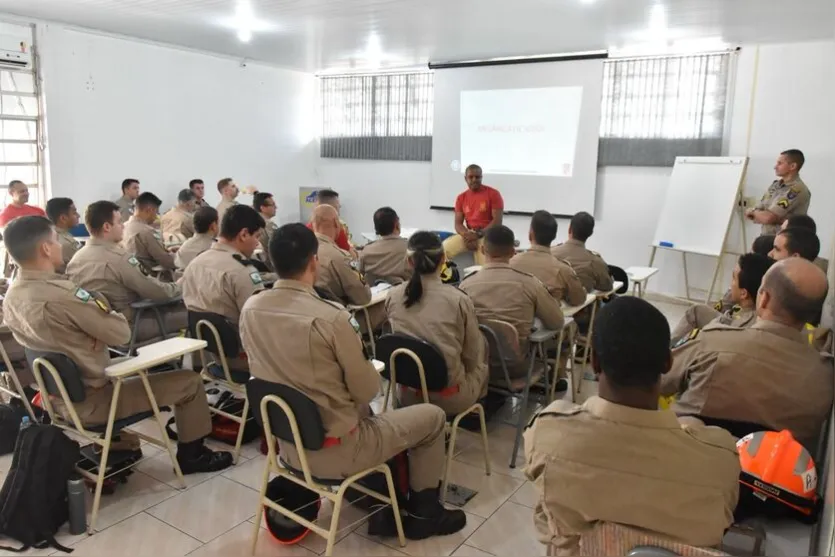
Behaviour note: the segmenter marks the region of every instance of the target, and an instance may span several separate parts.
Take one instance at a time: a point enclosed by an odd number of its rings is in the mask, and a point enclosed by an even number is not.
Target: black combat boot
[[[459,531],[466,525],[466,514],[461,510],[449,510],[443,507],[439,499],[439,486],[417,492],[411,490],[407,506],[407,510],[409,515],[404,523],[404,533],[409,540],[421,540],[432,536],[449,535]]]

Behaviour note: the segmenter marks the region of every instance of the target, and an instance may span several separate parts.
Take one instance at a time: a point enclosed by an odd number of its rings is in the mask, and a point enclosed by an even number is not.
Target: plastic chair
[[[385,392],[383,412],[387,410],[390,397],[398,384],[420,392],[424,403],[430,404],[429,392],[438,392],[448,387],[448,369],[443,356],[437,348],[428,342],[407,335],[395,333],[382,336],[377,343],[379,359],[385,363],[386,367],[381,375],[389,381],[389,387]],[[450,435],[441,488],[441,503],[445,502],[448,482],[448,475],[455,452],[455,448],[460,422],[463,418],[471,413],[477,413],[480,420],[480,428],[484,453],[486,476],[491,474],[485,413],[482,405],[477,402],[464,411],[448,417],[446,428]],[[448,418],[452,418],[451,425]]]
[[[705,548],[693,546],[676,541],[671,538],[640,529],[614,523],[600,522],[593,528],[582,535],[580,539],[580,555],[588,556],[609,555],[613,556],[620,555],[635,557],[696,556],[718,556],[729,555],[715,548]],[[553,554],[551,546],[549,548],[549,555]]]
[[[323,479],[314,476],[309,468],[306,452],[321,450],[324,446],[326,433],[316,404],[304,394],[289,386],[253,378],[246,385],[248,397],[260,410],[254,417],[263,428],[268,445],[268,455],[263,472],[250,551],[254,556],[260,529],[260,517],[265,506],[302,525],[327,540],[325,555],[332,556],[341,511],[346,491],[351,488],[391,506],[395,520],[400,546],[404,547],[406,543],[395,488],[390,469],[385,463],[362,471],[345,478],[333,479]],[[334,507],[329,526],[325,529],[265,496],[271,473],[275,474],[317,493],[319,497],[329,499]],[[296,447],[301,469],[296,469],[283,461],[279,463],[273,436]],[[374,473],[384,474],[388,488],[388,497],[356,482]]]
[[[157,420],[161,434],[161,441],[137,431],[131,432],[145,441],[164,448],[168,451],[176,474],[181,484],[185,489],[185,482],[173,448],[165,431],[165,423],[147,378],[144,374],[140,374],[140,378],[143,382],[152,410],[138,413],[122,419],[115,419],[122,382],[121,378],[115,380],[108,418],[105,424],[84,426],[74,404],[83,402],[86,398],[86,390],[81,378],[81,374],[76,363],[66,355],[54,352],[40,351],[25,348],[26,356],[42,395],[42,403],[53,425],[78,434],[91,443],[102,447],[101,459],[98,465],[98,473],[94,474],[77,467],[77,472],[95,483],[95,492],[88,534],[94,534],[105,478],[124,470],[118,470],[107,475],[108,460],[113,435],[130,426],[152,416]],[[68,420],[54,409],[51,398],[59,396],[70,418]]]
[[[227,354],[239,355],[241,351],[241,345],[237,331],[227,318],[219,314],[207,312],[188,311],[189,331],[195,338],[206,341],[207,345],[206,349],[200,351],[200,359],[202,367],[201,375],[205,380],[217,382],[231,391],[241,395],[244,399],[243,411],[240,417],[217,408],[210,406],[210,411],[214,414],[220,415],[239,424],[238,433],[233,454],[235,464],[239,459],[242,441],[250,407],[246,392],[246,383],[250,378],[249,371],[230,370]],[[219,361],[209,361],[206,350],[216,356]]]

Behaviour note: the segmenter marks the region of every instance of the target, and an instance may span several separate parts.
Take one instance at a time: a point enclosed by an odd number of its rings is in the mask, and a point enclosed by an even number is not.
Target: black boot
[[[449,535],[459,531],[466,526],[466,514],[461,510],[449,510],[443,507],[439,500],[439,488],[431,488],[419,492],[411,491],[407,507],[408,517],[404,524],[404,533],[409,540],[419,540],[438,535]]]
[[[384,538],[391,538],[397,536],[397,532],[396,523],[392,507],[388,505],[374,505],[371,510],[372,514],[368,522],[368,535]]]
[[[204,445],[202,439],[191,442],[178,444],[177,459],[180,467],[183,474],[187,474],[219,471],[229,467],[233,464],[233,458],[230,452],[224,451],[220,451],[214,452]]]

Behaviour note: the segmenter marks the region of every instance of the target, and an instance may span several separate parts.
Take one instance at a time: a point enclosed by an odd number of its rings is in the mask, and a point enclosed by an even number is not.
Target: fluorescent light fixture
[[[229,18],[225,18],[219,21],[221,25],[235,31],[238,38],[241,42],[248,42],[252,39],[255,32],[269,31],[274,29],[273,25],[266,21],[256,18],[251,4],[248,0],[238,0],[236,7],[235,15]]]

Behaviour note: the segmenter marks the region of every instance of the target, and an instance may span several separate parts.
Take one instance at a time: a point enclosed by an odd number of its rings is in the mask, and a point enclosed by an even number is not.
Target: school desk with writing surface
[[[382,283],[371,288],[372,298],[367,304],[361,305],[348,305],[347,309],[355,315],[359,312],[363,313],[363,318],[366,324],[372,356],[376,356],[376,345],[373,332],[372,323],[369,310],[373,307],[384,302],[388,296],[391,285],[387,283]]]

